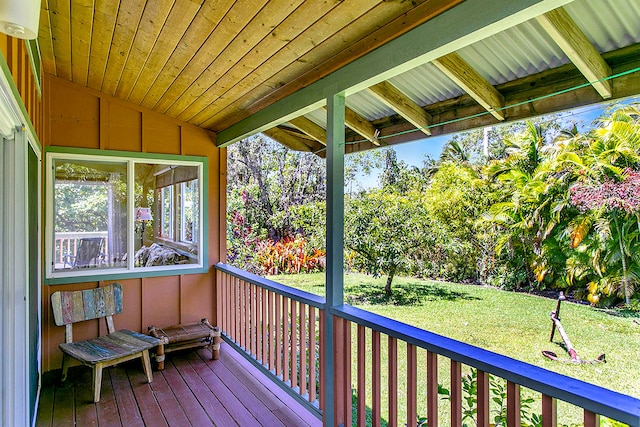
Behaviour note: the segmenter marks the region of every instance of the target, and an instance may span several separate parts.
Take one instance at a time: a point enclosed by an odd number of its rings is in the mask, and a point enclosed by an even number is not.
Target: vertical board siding
[[[19,39],[0,33],[0,48],[10,73],[9,80],[12,80],[20,96],[16,101],[22,104],[27,117],[30,121],[36,136],[41,139],[44,132],[43,123],[43,115],[42,100],[37,87],[37,80],[33,74],[33,70],[24,40]],[[38,71],[42,74],[42,69]]]
[[[208,233],[205,237],[208,244],[208,266],[224,258],[221,232],[225,222],[224,204],[219,200],[225,187],[221,166],[226,160],[225,151],[215,148],[213,133],[69,82],[57,77],[46,74],[42,78],[43,97],[40,109],[45,113],[41,122],[39,137],[45,148],[49,146],[87,148],[140,152],[201,156],[208,158],[208,181],[205,185],[208,192]],[[161,327],[190,322],[206,317],[227,331],[235,327],[230,310],[229,289],[231,282],[212,272],[190,275],[176,275],[153,278],[118,280],[123,286],[123,312],[114,318],[115,326],[145,333],[150,325]],[[63,342],[64,335],[53,322],[47,297],[55,290],[75,290],[96,288],[113,282],[107,281],[42,286],[43,305],[42,346],[43,372],[60,368],[62,359],[58,344]],[[95,334],[81,337],[87,339],[97,336],[98,329],[94,325]],[[30,72],[31,66],[24,66],[23,73]],[[218,276],[222,287],[216,286]],[[36,79],[24,79],[25,84]],[[18,50],[6,48],[15,54]],[[216,300],[220,305],[216,311]]]

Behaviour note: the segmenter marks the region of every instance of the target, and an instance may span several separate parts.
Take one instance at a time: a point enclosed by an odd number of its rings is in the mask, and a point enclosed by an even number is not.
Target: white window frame
[[[90,280],[95,277],[105,278],[112,278],[143,277],[151,275],[174,274],[182,274],[190,272],[203,272],[205,259],[206,243],[203,239],[205,203],[204,190],[203,184],[206,178],[204,174],[204,161],[185,160],[180,157],[163,156],[162,158],[137,156],[128,156],[124,153],[81,149],[75,152],[59,151],[51,151],[46,154],[46,205],[45,250],[45,276],[49,283],[61,283],[58,279],[69,279],[63,283],[72,283],[86,277]],[[54,168],[54,161],[61,159],[81,162],[86,161],[127,163],[127,224],[126,228],[127,238],[127,265],[121,268],[64,270],[54,270],[54,214],[53,210],[55,173]],[[134,266],[135,244],[135,197],[134,193],[135,167],[138,163],[165,165],[169,168],[173,166],[192,166],[198,168],[198,191],[200,204],[199,219],[198,253],[196,263],[186,264],[162,265],[147,267]]]

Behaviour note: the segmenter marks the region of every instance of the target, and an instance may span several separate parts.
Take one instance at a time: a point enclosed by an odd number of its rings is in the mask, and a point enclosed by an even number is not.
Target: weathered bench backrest
[[[119,283],[114,283],[105,287],[98,288],[80,291],[62,291],[54,292],[51,297],[52,308],[55,322],[57,326],[66,325],[77,322],[110,316],[122,312],[122,287]]]

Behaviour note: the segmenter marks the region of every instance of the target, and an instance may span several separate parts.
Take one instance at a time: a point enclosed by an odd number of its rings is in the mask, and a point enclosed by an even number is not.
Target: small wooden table
[[[199,322],[172,326],[160,329],[150,325],[148,329],[150,335],[161,340],[157,347],[155,358],[158,370],[164,370],[165,353],[178,350],[201,347],[208,347],[212,354],[212,360],[217,360],[219,356],[220,342],[221,338],[219,328],[212,326],[205,317]]]

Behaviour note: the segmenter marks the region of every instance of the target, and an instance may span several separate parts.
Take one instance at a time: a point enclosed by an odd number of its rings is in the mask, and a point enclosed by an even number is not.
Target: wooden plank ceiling
[[[343,0],[43,0],[39,39],[45,72],[216,132],[224,129],[323,77],[463,1],[459,0]],[[546,35],[561,49],[571,63],[494,86],[455,51],[431,62],[465,95],[421,106],[387,80],[370,87],[366,92],[395,113],[390,116],[370,120],[347,107],[345,117],[348,141],[363,141],[349,145],[348,152],[380,146],[380,138],[396,133],[404,136],[384,140],[389,144],[527,117],[637,93],[637,80],[618,84],[615,93],[608,76],[639,64],[640,50],[637,44],[601,55],[564,9],[560,7],[535,18]],[[263,133],[293,149],[322,153],[326,140],[325,128],[306,117],[302,116]],[[587,81],[594,82],[588,90],[521,108],[504,108]],[[478,118],[437,128],[431,125],[467,115]]]
[[[458,3],[463,0],[347,0],[42,0],[39,40],[45,72],[133,103],[214,131],[225,128],[256,111],[315,81]],[[318,129],[306,128],[312,134],[311,140],[316,141]],[[363,118],[364,123],[353,128],[373,129]]]

